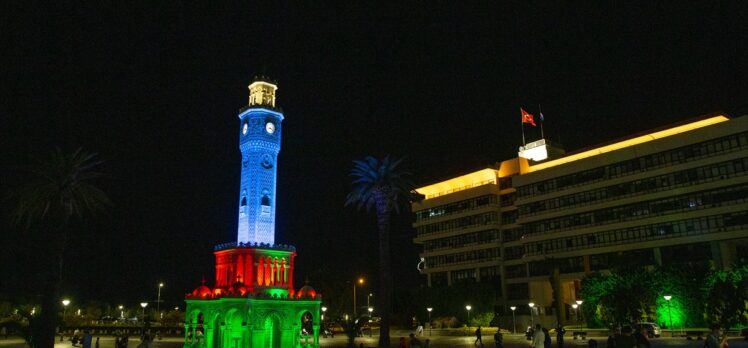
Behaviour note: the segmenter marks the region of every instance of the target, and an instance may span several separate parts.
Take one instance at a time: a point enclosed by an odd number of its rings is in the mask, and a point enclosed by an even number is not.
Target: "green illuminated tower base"
[[[292,246],[263,246],[230,243],[216,247],[216,285],[213,290],[203,284],[186,296],[185,347],[319,347],[319,326],[321,297],[308,284],[295,292],[293,288],[293,261],[297,253]]]

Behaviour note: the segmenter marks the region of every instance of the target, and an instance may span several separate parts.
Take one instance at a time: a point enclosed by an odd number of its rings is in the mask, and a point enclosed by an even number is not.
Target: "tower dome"
[[[296,294],[297,298],[309,298],[313,299],[316,298],[317,292],[316,294],[316,290],[312,287],[308,285],[306,285],[301,288],[300,288]]]

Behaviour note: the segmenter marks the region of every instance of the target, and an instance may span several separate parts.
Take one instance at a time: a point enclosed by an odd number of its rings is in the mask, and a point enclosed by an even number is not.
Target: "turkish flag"
[[[531,126],[536,126],[535,122],[534,121],[534,116],[526,111],[522,108],[520,108],[521,111],[522,123],[527,123],[533,125]]]

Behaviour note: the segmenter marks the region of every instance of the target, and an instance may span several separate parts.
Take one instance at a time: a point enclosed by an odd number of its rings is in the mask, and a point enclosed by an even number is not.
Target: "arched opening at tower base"
[[[280,318],[276,314],[272,313],[265,318],[264,327],[264,347],[273,348],[280,348],[282,339],[281,322]]]

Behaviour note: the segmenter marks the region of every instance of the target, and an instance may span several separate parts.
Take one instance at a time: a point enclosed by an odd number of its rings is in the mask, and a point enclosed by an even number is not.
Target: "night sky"
[[[716,111],[740,116],[748,110],[748,9],[744,3],[710,2],[684,8],[685,2],[643,2],[639,5],[568,2],[501,4],[470,2],[436,7],[421,1],[395,5],[354,2],[298,2],[294,5],[268,7],[267,3],[237,5],[141,5],[109,2],[99,7],[63,7],[5,2],[0,7],[0,153],[3,191],[11,190],[19,178],[18,168],[58,147],[69,150],[79,147],[98,153],[107,176],[99,182],[115,203],[109,214],[78,233],[68,257],[64,293],[77,299],[130,304],[155,297],[158,280],[166,283],[163,293],[168,305],[181,305],[182,295],[213,276],[213,245],[235,240],[240,160],[237,111],[248,103],[248,86],[254,75],[266,75],[278,81],[277,102],[285,113],[278,177],[276,242],[298,246],[296,284],[323,279],[347,287],[343,282],[361,274],[375,281],[377,257],[374,217],[342,206],[348,191],[351,161],[367,155],[404,156],[418,186],[468,172],[514,156],[521,142],[519,106],[535,114],[542,103],[546,136],[572,150]],[[38,294],[32,244],[2,216],[0,293],[11,298]],[[396,219],[392,236],[396,284],[405,288],[419,283],[411,217],[407,213]],[[528,140],[538,136],[530,130]]]

